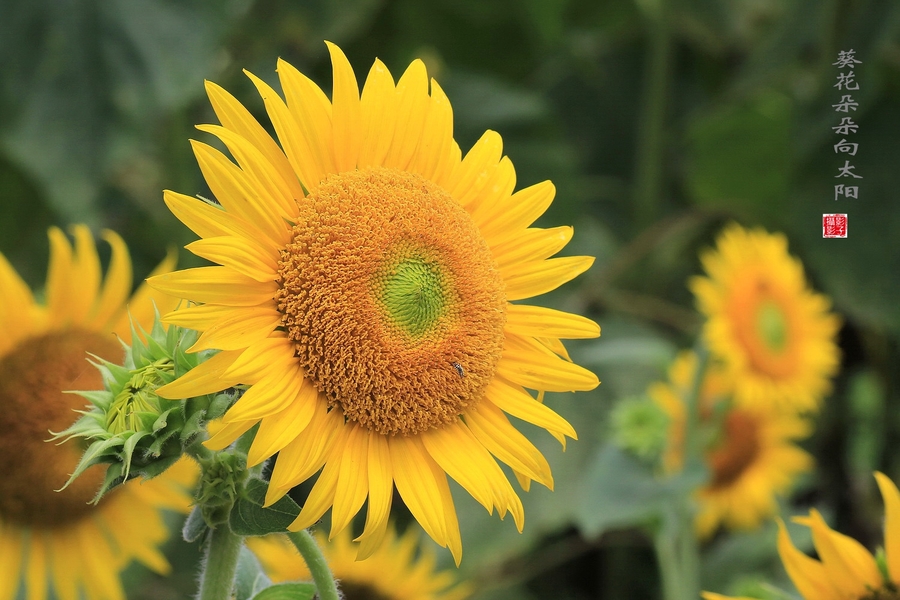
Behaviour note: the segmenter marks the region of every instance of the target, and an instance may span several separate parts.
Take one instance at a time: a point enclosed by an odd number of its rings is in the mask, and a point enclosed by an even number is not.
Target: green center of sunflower
[[[447,313],[448,306],[451,301],[448,283],[442,273],[438,262],[414,254],[405,257],[385,269],[385,273],[376,278],[375,287],[376,296],[385,311],[388,321],[413,339],[420,339],[433,328],[439,319]]]
[[[761,339],[767,348],[775,352],[779,352],[783,351],[786,345],[788,335],[787,326],[787,321],[783,311],[776,303],[770,300],[766,300],[758,307],[756,315],[756,326]]]
[[[115,361],[122,360],[122,346],[112,337],[86,331],[70,330],[27,339],[0,360],[0,462],[0,521],[7,520],[29,528],[52,529],[80,520],[97,509],[97,505],[89,504],[103,481],[104,467],[96,466],[86,471],[61,492],[54,491],[63,486],[79,461],[83,448],[75,441],[58,444],[45,441],[51,437],[50,431],[62,431],[74,422],[78,415],[73,411],[84,408],[86,401],[78,395],[63,393],[67,390],[94,390],[103,388],[100,372],[87,361],[87,352]]]
[[[492,377],[503,348],[506,303],[503,283],[487,244],[465,210],[446,191],[418,175],[393,169],[373,168],[330,175],[302,203],[291,241],[282,251],[279,265],[280,285],[275,297],[284,327],[295,346],[296,355],[308,377],[346,419],[384,435],[413,435],[450,422],[479,401]]]

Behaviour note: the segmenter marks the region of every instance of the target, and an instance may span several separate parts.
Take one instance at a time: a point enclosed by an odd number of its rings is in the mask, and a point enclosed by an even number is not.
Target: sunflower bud
[[[669,419],[663,410],[648,398],[640,397],[627,399],[618,403],[612,413],[613,440],[616,445],[643,460],[654,462],[659,458],[666,444],[668,431]]]
[[[103,484],[95,497],[94,503],[113,487],[138,476],[150,478],[160,474],[177,461],[183,453],[203,437],[207,420],[221,416],[233,402],[234,396],[228,392],[179,400],[163,399],[156,393],[157,389],[181,376],[207,358],[210,353],[187,354],[183,351],[196,341],[196,332],[178,327],[162,328],[158,314],[150,333],[132,331],[132,345],[125,345],[125,358],[121,366],[94,356],[92,364],[101,371],[104,389],[99,391],[74,391],[91,403],[77,421],[66,430],[54,435],[54,439],[84,438],[88,446],[66,486],[92,465],[104,463],[109,465]]]

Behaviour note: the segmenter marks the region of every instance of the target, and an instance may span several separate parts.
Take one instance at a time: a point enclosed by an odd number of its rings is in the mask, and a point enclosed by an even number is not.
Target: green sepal
[[[174,455],[162,456],[137,469],[133,469],[130,479],[139,475],[146,479],[151,479],[161,474],[179,460],[180,454]]]
[[[211,421],[222,417],[235,402],[239,395],[226,392],[222,392],[215,395],[210,402],[207,412],[207,419]]]
[[[312,583],[282,583],[267,587],[252,597],[252,600],[312,600],[316,592],[316,586]]]
[[[91,503],[96,505],[104,495],[114,488],[123,483],[126,479],[123,473],[123,463],[117,462],[109,466],[105,474],[103,483],[92,500]]]
[[[240,552],[236,572],[234,594],[235,592],[235,600],[248,600],[258,593],[272,585],[271,581],[264,571],[257,557],[246,546],[242,546]]]
[[[209,528],[204,519],[199,505],[195,505],[186,519],[182,529],[182,536],[184,540],[189,543],[193,543],[205,535]]]
[[[260,479],[251,479],[246,486],[242,495],[237,501],[232,509],[229,522],[232,530],[235,534],[243,536],[257,536],[286,531],[288,526],[295,520],[301,509],[295,501],[286,495],[267,508],[263,506],[268,488],[268,484]]]

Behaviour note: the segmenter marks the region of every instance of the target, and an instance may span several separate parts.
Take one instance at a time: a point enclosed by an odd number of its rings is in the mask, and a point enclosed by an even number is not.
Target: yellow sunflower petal
[[[277,263],[273,257],[257,251],[253,248],[230,237],[223,236],[198,240],[187,245],[187,249],[196,255],[230,268],[259,282],[268,282],[277,279]]]
[[[84,225],[75,225],[71,229],[75,242],[75,250],[73,260],[73,271],[68,275],[77,283],[78,291],[70,300],[74,304],[70,310],[72,319],[78,322],[86,321],[96,302],[100,285],[100,277],[101,267],[94,240],[89,228]]]
[[[508,333],[503,354],[497,366],[497,374],[524,387],[549,391],[585,391],[594,389],[599,383],[596,375],[579,365],[562,360],[548,350],[537,349],[537,343]]]
[[[245,71],[257,89],[264,102],[268,114],[285,154],[303,186],[307,190],[312,189],[316,186],[324,175],[325,171],[320,161],[314,155],[307,137],[302,134],[295,118],[284,101],[270,86],[254,75]]]
[[[302,434],[313,419],[316,412],[321,406],[318,400],[318,393],[310,383],[306,382],[300,388],[294,400],[282,411],[264,418],[260,422],[260,426],[249,451],[247,461],[249,466],[255,466],[284,448],[296,437]]]
[[[0,598],[14,598],[20,579],[22,558],[25,554],[25,543],[19,530],[11,525],[0,522],[0,561]]]
[[[830,579],[838,590],[845,594],[855,594],[863,598],[867,593],[867,588],[878,589],[882,584],[882,578],[874,558],[859,542],[828,527],[818,510],[812,509],[808,523],[811,529],[814,543],[821,561],[828,573]]]
[[[326,41],[333,68],[333,104],[332,109],[335,167],[338,172],[350,170],[357,166],[361,143],[361,118],[360,97],[357,79],[349,62],[343,52],[333,43]]]
[[[489,223],[500,213],[504,212],[508,207],[516,182],[515,170],[512,162],[508,157],[504,156],[490,174],[479,192],[477,200],[468,204],[472,218],[482,231],[484,226]]]
[[[440,183],[445,175],[450,173],[454,167],[452,155],[450,149],[453,142],[453,119],[452,108],[448,99],[442,89],[436,81],[431,79],[431,95],[427,115],[419,145],[415,154],[409,165],[409,170],[419,173],[428,179]]]
[[[497,132],[488,129],[469,151],[454,171],[448,191],[465,207],[477,198],[477,193],[483,186],[489,174],[489,168],[493,168],[499,163],[502,152],[502,139]]]
[[[68,532],[59,532],[49,549],[50,553],[49,562],[54,593],[58,600],[79,600],[78,586],[79,574],[77,562],[71,558],[77,555],[77,548],[72,543]]]
[[[360,542],[356,560],[364,560],[372,555],[380,546],[387,532],[389,516],[393,492],[393,479],[389,443],[386,437],[370,433],[368,437],[368,483],[369,489],[368,504],[365,527],[362,534],[354,540]]]
[[[508,465],[515,471],[531,480],[535,480],[553,490],[553,479],[549,465],[541,453],[525,436],[512,426],[500,410],[491,402],[483,402],[477,410],[466,414],[466,424],[478,440],[496,457]]]
[[[396,87],[397,99],[397,119],[392,143],[384,162],[384,166],[400,169],[406,169],[415,152],[420,140],[429,109],[430,101],[428,93],[428,82],[427,73],[424,63],[417,59],[411,63],[398,82]]]
[[[102,237],[111,246],[111,254],[109,266],[96,305],[92,323],[98,326],[108,326],[126,304],[131,288],[133,277],[131,262],[128,249],[121,237],[116,233],[107,229],[102,232]]]
[[[335,499],[335,491],[339,474],[339,460],[331,460],[326,462],[324,467],[312,489],[299,515],[287,528],[291,531],[297,531],[308,528],[318,521],[333,504]]]
[[[283,243],[288,240],[289,228],[277,210],[266,209],[266,201],[250,177],[217,150],[206,144],[191,139],[192,148],[203,175],[215,197],[227,211],[255,224],[264,234],[276,243]]]
[[[47,596],[47,545],[42,532],[32,532],[28,544],[28,555],[24,577],[26,592],[26,600],[44,600]]]
[[[224,127],[212,125],[199,125],[196,129],[215,135],[224,143],[245,175],[250,176],[261,192],[261,196],[274,202],[273,208],[282,219],[289,219],[296,215],[297,208],[296,200],[303,196],[293,194],[299,193],[295,177],[291,172],[290,179],[296,183],[292,186],[284,177],[267,159],[257,147],[236,133]]]
[[[225,372],[240,355],[240,351],[223,351],[203,362],[175,381],[157,389],[158,395],[164,398],[175,399],[189,398],[220,391],[233,386],[241,382],[239,378],[226,376]]]
[[[822,563],[809,557],[797,549],[793,544],[782,520],[778,519],[779,532],[778,537],[778,551],[785,569],[799,592],[805,599],[828,600],[842,600],[843,596],[832,586],[828,571]]]
[[[27,334],[31,328],[34,309],[34,299],[31,291],[2,253],[0,255],[0,325],[5,333],[0,339],[0,356],[5,355],[9,348]]]
[[[600,336],[600,327],[594,321],[581,316],[538,306],[518,305],[509,304],[507,308],[507,318],[506,329],[521,336],[550,337],[570,339],[587,338],[594,338]]]
[[[289,109],[308,144],[311,154],[321,173],[333,173],[337,170],[334,162],[333,139],[332,107],[326,96],[317,85],[291,65],[283,60],[279,59],[276,67]]]
[[[509,235],[517,235],[520,230],[530,226],[545,212],[552,202],[555,196],[555,186],[549,181],[544,181],[522,189],[513,194],[503,211],[496,214],[494,219],[481,225],[487,239],[505,239]],[[505,236],[503,232],[509,232]]]
[[[234,311],[238,314],[231,314],[228,318],[220,320],[206,328],[196,343],[186,351],[190,352],[198,352],[205,349],[236,350],[245,348],[268,337],[281,322],[281,315],[267,307],[249,307],[248,310]]]
[[[250,113],[232,96],[219,86],[211,82],[206,81],[206,90],[214,110],[222,126],[233,131],[251,143],[264,155],[266,159],[280,175],[282,180],[289,186],[291,198],[300,199],[303,195],[303,191],[285,155],[269,135]]]
[[[564,419],[551,409],[533,398],[521,388],[499,378],[495,378],[489,385],[485,394],[487,399],[503,411],[513,416],[553,432],[577,439],[577,435],[573,427]]]
[[[528,298],[546,293],[573,279],[589,269],[594,261],[594,257],[577,256],[563,257],[525,263],[502,270],[507,287],[506,291],[507,299],[511,301]]]
[[[442,547],[446,547],[449,542],[444,513],[449,509],[444,504],[438,481],[431,467],[431,459],[418,438],[399,436],[393,436],[389,441],[394,479],[398,491],[412,514],[430,536]]]
[[[332,523],[329,540],[345,528],[359,511],[365,501],[368,491],[368,436],[366,430],[358,426],[350,426],[348,430],[340,456],[340,467],[335,492],[335,499],[332,511]]]
[[[297,367],[293,369],[273,370],[265,375],[248,390],[241,397],[228,411],[222,420],[226,423],[241,421],[255,420],[275,414],[285,409],[299,394],[301,387],[309,384],[299,373]]]
[[[202,444],[212,450],[216,451],[223,450],[252,428],[256,424],[256,420],[243,421],[228,423],[220,423],[221,427],[216,427],[214,432],[210,438]],[[211,425],[211,434],[213,430],[213,425]]]
[[[382,165],[392,143],[397,116],[397,98],[393,78],[384,63],[376,59],[368,74],[361,96],[361,117],[362,139],[358,163],[359,168]]]
[[[229,378],[236,378],[242,382],[252,384],[271,373],[290,370],[294,373],[297,367],[292,350],[293,346],[289,339],[280,332],[275,332],[271,336],[253,344],[249,347],[231,364],[226,373]]]
[[[48,314],[52,325],[59,327],[69,322],[71,308],[77,304],[72,301],[78,293],[77,289],[73,289],[71,274],[74,268],[71,246],[62,231],[52,226],[47,233],[50,239],[50,263],[48,269],[46,288]]]
[[[337,411],[317,410],[306,430],[307,434],[298,436],[281,451],[273,469],[266,498],[266,506],[271,505],[291,488],[307,479],[322,468],[340,431],[344,425],[343,416]]]
[[[131,340],[131,326],[132,322],[140,324],[147,330],[151,327],[157,312],[163,314],[175,308],[180,300],[174,296],[165,294],[151,288],[145,280],[137,289],[129,300],[125,310],[120,310],[118,316],[114,316],[109,328],[128,344]],[[165,257],[149,275],[151,277],[168,273],[176,266],[177,256],[175,252],[170,250]]]
[[[497,242],[492,245],[492,251],[496,259],[498,268],[504,269],[511,268],[519,263],[544,260],[554,255],[567,245],[574,233],[574,228],[566,226],[547,229],[540,229],[534,228],[517,231],[517,235],[502,242]]]
[[[202,267],[187,269],[148,278],[148,283],[155,289],[170,295],[188,299],[196,302],[222,304],[229,306],[256,306],[271,301],[278,286],[275,282],[258,282],[229,268],[221,267]]]
[[[887,567],[891,580],[895,583],[900,582],[900,493],[892,481],[882,473],[876,471],[875,475],[885,506],[884,543]]]

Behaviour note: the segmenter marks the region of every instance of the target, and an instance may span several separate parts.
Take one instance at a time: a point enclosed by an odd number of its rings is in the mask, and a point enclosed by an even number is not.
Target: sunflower
[[[415,528],[409,528],[402,536],[398,536],[393,527],[389,526],[383,544],[367,559],[358,562],[356,549],[351,539],[350,528],[345,529],[329,541],[317,531],[316,536],[335,578],[339,580],[342,597],[348,600],[378,599],[383,600],[461,600],[470,596],[470,585],[455,583],[455,575],[450,572],[435,572],[436,557],[431,548],[422,548],[416,557],[419,536]],[[312,580],[305,563],[285,535],[269,535],[271,536],[247,538],[247,544],[260,560],[266,573],[276,582]]]
[[[817,510],[812,509],[809,516],[794,520],[810,528],[814,544],[819,560],[807,556],[794,546],[783,522],[779,520],[778,551],[787,572],[798,591],[805,600],[895,600],[900,598],[900,493],[894,483],[884,474],[876,472],[875,477],[885,504],[884,545],[884,571],[879,566],[878,560],[857,541],[830,528]],[[724,600],[729,597],[706,592],[702,596],[707,600]]]
[[[157,548],[169,536],[160,509],[186,511],[191,501],[187,488],[195,475],[190,465],[180,464],[165,475],[142,485],[136,481],[117,488],[96,505],[89,503],[103,480],[102,466],[87,471],[65,490],[57,494],[80,459],[83,449],[76,441],[60,445],[44,442],[50,437],[49,430],[62,431],[76,419],[74,410],[83,408],[84,399],[62,390],[102,388],[101,373],[86,361],[88,352],[109,360],[118,360],[125,355],[120,340],[131,340],[130,316],[148,329],[154,318],[154,304],[167,310],[174,305],[143,285],[129,300],[132,278],[130,258],[123,240],[110,230],[102,233],[112,250],[110,265],[102,285],[100,263],[92,235],[85,225],[73,226],[74,250],[61,229],[49,229],[51,252],[44,303],[36,302],[31,291],[0,253],[0,375],[0,596],[0,600],[13,600],[24,582],[29,600],[49,598],[101,600],[125,598],[118,574],[134,558],[156,572],[166,573],[170,566]],[[173,260],[167,259],[154,271],[161,274],[173,268]]]
[[[488,130],[463,159],[452,134],[452,111],[446,95],[416,59],[396,84],[384,64],[376,59],[360,95],[353,69],[339,48],[329,43],[334,75],[332,100],[291,65],[279,60],[277,71],[287,101],[251,73],[279,139],[280,147],[231,95],[210,82],[206,89],[221,124],[198,127],[222,140],[237,164],[204,143],[192,142],[198,162],[218,205],[167,191],[163,197],[173,213],[202,238],[186,248],[220,265],[178,271],[149,280],[157,289],[200,304],[168,315],[167,322],[203,331],[192,350],[219,349],[221,353],[158,392],[170,398],[187,397],[241,383],[253,386],[223,417],[227,426],[207,443],[221,449],[259,422],[248,460],[252,466],[279,452],[266,501],[274,502],[291,488],[322,471],[292,530],[309,527],[332,507],[332,536],[344,529],[368,498],[367,522],[360,540],[360,558],[370,555],[386,533],[393,485],[427,533],[459,559],[462,551],[457,519],[446,476],[450,475],[490,511],[511,512],[520,531],[523,524],[523,505],[494,457],[510,466],[527,489],[531,479],[552,487],[550,468],[542,455],[508,420],[505,412],[545,428],[561,441],[576,434],[567,422],[527,392],[591,390],[599,383],[594,374],[569,361],[560,338],[596,338],[600,328],[589,319],[546,308],[511,303],[552,290],[590,268],[593,257],[550,258],[572,238],[571,227],[529,228],[554,199],[555,187],[548,181],[514,192],[516,174],[497,133]]]
[[[705,461],[711,475],[710,481],[697,491],[698,511],[695,523],[699,537],[709,537],[721,523],[732,529],[753,529],[777,510],[775,496],[786,491],[799,473],[812,469],[812,460],[808,453],[794,445],[794,441],[808,436],[811,431],[809,422],[793,413],[786,413],[762,406],[745,407],[730,404],[732,389],[726,372],[719,363],[710,363],[701,388],[700,408],[701,420],[707,423],[721,419],[721,430],[711,446],[705,449]],[[697,356],[689,351],[680,353],[670,369],[669,382],[653,384],[647,392],[670,417],[668,446],[663,458],[664,466],[668,472],[678,471],[682,467],[684,439],[685,408],[684,399],[691,387],[697,369]]]
[[[704,252],[701,259],[708,277],[693,277],[689,285],[696,297],[700,311],[708,318],[703,332],[712,352],[723,359],[735,381],[736,401],[743,405],[763,403],[787,405],[800,410],[815,409],[830,387],[830,380],[839,366],[839,351],[834,340],[841,321],[830,310],[830,302],[826,297],[809,290],[800,261],[788,254],[787,240],[783,234],[770,234],[761,229],[747,230],[736,224],[730,224],[718,237],[716,250]]]

